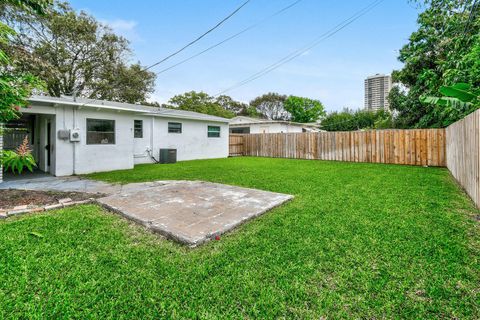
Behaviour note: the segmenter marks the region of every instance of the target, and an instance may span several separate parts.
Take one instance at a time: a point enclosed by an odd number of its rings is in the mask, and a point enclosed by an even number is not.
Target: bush
[[[394,127],[394,120],[392,115],[390,112],[383,110],[374,111],[360,110],[354,112],[349,110],[345,110],[341,112],[333,112],[327,115],[321,122],[321,129],[329,131],[350,131],[372,129],[388,129]]]
[[[15,151],[7,150],[2,152],[1,158],[1,162],[4,167],[4,171],[11,170],[14,174],[16,170],[20,175],[26,167],[29,171],[33,172],[33,167],[36,167],[36,163],[34,158],[28,145],[28,137],[26,136],[21,145]]]

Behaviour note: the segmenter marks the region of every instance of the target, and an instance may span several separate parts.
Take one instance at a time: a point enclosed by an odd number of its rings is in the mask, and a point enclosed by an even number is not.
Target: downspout
[[[154,157],[154,150],[153,152],[154,144],[154,132],[155,122],[155,118],[153,115],[151,118],[151,124],[150,141],[150,151],[152,159],[156,159]]]
[[[76,144],[75,142],[71,142],[73,146],[73,157],[72,174],[75,175],[76,175]],[[72,108],[73,112],[73,129],[77,128],[76,127],[76,107]]]
[[[73,157],[72,174],[75,175],[76,175],[76,142],[71,142],[73,145]],[[73,112],[73,129],[75,129],[77,128],[76,121],[76,108],[74,107],[72,108]],[[73,90],[73,101],[76,102],[77,100],[76,98],[78,90],[74,89],[76,90]]]

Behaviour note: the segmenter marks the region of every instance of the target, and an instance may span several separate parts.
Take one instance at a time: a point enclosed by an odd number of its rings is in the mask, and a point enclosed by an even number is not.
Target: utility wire
[[[385,0],[375,0],[370,4],[362,9],[358,11],[353,15],[335,26],[326,32],[322,34],[309,44],[306,46],[293,52],[269,66],[238,83],[218,93],[213,96],[218,96],[237,88],[242,86],[263,76],[273,71],[281,66],[298,57],[313,48],[319,44],[323,41],[333,36],[366,14]]]
[[[215,48],[253,29],[282,13],[293,7],[303,0],[298,0],[276,12],[271,15],[248,27],[213,45],[209,47],[204,50],[197,53],[171,66],[161,70],[157,72],[157,75],[161,74],[176,67],[189,61]]]
[[[213,27],[208,30],[204,33],[178,50],[155,63],[142,69],[142,71],[146,71],[164,62],[174,56],[183,51],[190,46],[197,42],[210,33],[219,27],[233,16],[252,0],[248,0],[244,2],[237,8]],[[80,107],[85,106],[85,105],[90,103],[94,103],[99,100],[101,99],[98,98],[90,98],[89,101],[84,102]]]
[[[184,46],[176,51],[170,54],[161,60],[147,67],[145,70],[148,70],[164,62],[183,51],[187,48],[194,44],[219,27],[233,16],[252,0],[247,0],[226,17],[219,22],[213,27]]]

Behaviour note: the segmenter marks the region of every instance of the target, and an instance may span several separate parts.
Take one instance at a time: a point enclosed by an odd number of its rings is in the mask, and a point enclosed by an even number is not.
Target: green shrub
[[[14,151],[8,150],[4,151],[1,155],[1,162],[4,167],[4,171],[10,170],[14,173],[22,173],[25,168],[32,172],[34,167],[36,167],[36,163],[28,144],[28,137],[25,137],[21,145]]]

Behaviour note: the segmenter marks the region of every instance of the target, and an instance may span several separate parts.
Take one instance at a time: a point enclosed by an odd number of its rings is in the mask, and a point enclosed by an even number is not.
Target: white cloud
[[[108,21],[106,22],[110,27],[116,31],[121,32],[125,32],[134,30],[137,25],[137,23],[136,21],[128,20],[117,19],[109,22]]]
[[[136,21],[130,20],[118,19],[114,19],[116,20],[101,20],[102,23],[110,27],[115,33],[123,36],[129,40],[132,41],[139,41],[140,37],[136,31],[136,28],[138,24]]]

